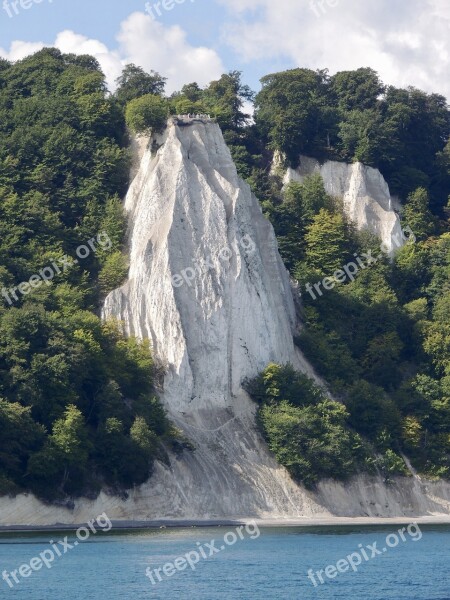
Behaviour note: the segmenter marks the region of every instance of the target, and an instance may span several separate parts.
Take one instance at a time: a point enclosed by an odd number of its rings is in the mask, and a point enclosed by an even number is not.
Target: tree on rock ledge
[[[128,103],[126,110],[126,122],[128,127],[135,133],[145,133],[151,130],[160,131],[164,128],[168,115],[168,102],[159,96],[151,94],[147,94]]]

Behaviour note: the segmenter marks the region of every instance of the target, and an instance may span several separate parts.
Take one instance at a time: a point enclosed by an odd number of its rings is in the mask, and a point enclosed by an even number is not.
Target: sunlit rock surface
[[[309,368],[294,346],[293,337],[297,327],[295,308],[288,274],[280,258],[273,228],[263,216],[258,201],[238,175],[218,124],[210,123],[180,127],[170,123],[157,152],[154,145],[143,156],[140,169],[131,186],[125,204],[129,217],[130,272],[128,282],[110,295],[105,302],[104,317],[122,320],[127,333],[151,339],[155,355],[166,367],[163,400],[170,417],[196,446],[195,453],[185,452],[180,460],[172,460],[172,470],[159,472],[151,480],[154,487],[158,486],[158,502],[166,513],[206,515],[246,514],[255,512],[288,514],[294,512],[322,510],[310,497],[291,482],[285,471],[275,464],[256,430],[254,417],[255,407],[242,389],[242,381],[254,376],[272,361],[283,363],[290,362],[305,370]]]

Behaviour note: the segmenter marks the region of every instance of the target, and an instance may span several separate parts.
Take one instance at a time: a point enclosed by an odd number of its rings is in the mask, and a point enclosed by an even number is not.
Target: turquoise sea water
[[[267,528],[245,530],[238,536],[235,525],[217,528],[202,528],[99,532],[54,560],[52,568],[43,567],[24,578],[16,575],[20,582],[9,587],[5,580],[0,580],[0,598],[22,600],[47,600],[51,598],[63,598],[69,600],[141,600],[154,598],[164,600],[227,600],[237,598],[241,600],[353,599],[382,600],[450,600],[450,526],[420,526],[420,533],[412,529],[416,542],[408,532],[404,532],[405,542],[397,535],[398,544],[394,547],[397,538],[387,536],[398,531],[399,527]],[[0,568],[10,573],[52,547],[48,542],[62,540],[66,534],[71,545],[76,540],[74,533],[54,532],[48,533],[0,534]],[[308,570],[323,571],[328,565],[335,566],[328,571],[335,577],[329,579],[322,573],[325,582],[314,587],[307,575]],[[361,565],[340,574],[336,568],[337,562],[344,571],[346,556],[360,552]],[[186,554],[195,562],[196,552],[199,559],[193,571],[186,561]],[[160,571],[161,583],[153,571],[164,566],[169,576]],[[145,572],[148,567],[155,582],[153,586]],[[203,559],[201,553],[207,556],[212,552],[214,556]],[[176,558],[178,567],[184,570],[176,570],[174,564]],[[361,554],[364,548],[368,560]],[[372,559],[372,548],[377,551]]]

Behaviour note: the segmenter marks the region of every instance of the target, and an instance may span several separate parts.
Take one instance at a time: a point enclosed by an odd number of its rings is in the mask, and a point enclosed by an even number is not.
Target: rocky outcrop
[[[263,218],[258,201],[239,178],[218,126],[212,123],[180,127],[170,124],[157,154],[147,151],[142,160],[140,169],[130,188],[125,205],[130,221],[129,243],[130,257],[129,279],[125,286],[111,294],[105,302],[104,316],[117,318],[124,322],[127,333],[150,338],[156,355],[168,368],[164,392],[165,401],[170,411],[187,412],[215,408],[228,409],[231,399],[240,392],[242,380],[255,374],[271,360],[292,361],[295,357],[293,335],[296,325],[295,311],[288,275],[280,259],[272,226]]]
[[[184,128],[170,122],[163,138],[157,140],[158,152],[147,151],[127,196],[125,206],[129,216],[130,269],[128,282],[105,300],[104,317],[122,320],[126,333],[150,338],[155,356],[166,366],[163,399],[170,418],[195,445],[195,453],[185,452],[181,460],[173,460],[169,472],[162,467],[152,480],[165,513],[180,516],[193,511],[198,515],[220,515],[280,512],[287,514],[295,509],[314,510],[315,503],[291,482],[286,472],[273,461],[255,427],[255,407],[241,387],[243,381],[254,376],[270,362],[293,363],[299,368],[309,368],[294,347],[293,336],[297,326],[295,308],[288,275],[280,258],[273,228],[263,216],[259,203],[246,183],[240,180],[218,125],[197,123]]]
[[[301,155],[299,167],[295,169],[289,168],[285,171],[283,183],[287,184],[291,181],[303,181],[305,177],[314,173],[319,173],[322,177],[326,191],[331,195],[342,199],[344,211],[350,220],[354,222],[358,229],[367,229],[378,236],[382,240],[386,252],[391,253],[403,245],[405,241],[403,235],[399,217],[396,211],[399,207],[398,202],[391,197],[388,184],[378,170],[364,165],[358,162],[350,164],[332,161],[326,161],[321,165],[317,160]],[[279,157],[275,157],[276,161],[279,169]]]

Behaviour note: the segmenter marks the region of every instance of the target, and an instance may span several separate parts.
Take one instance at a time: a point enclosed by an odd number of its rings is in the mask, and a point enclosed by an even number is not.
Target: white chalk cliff
[[[382,241],[387,252],[391,253],[403,245],[404,241],[399,217],[395,209],[399,208],[397,201],[391,197],[389,186],[379,170],[369,167],[358,162],[350,164],[333,161],[326,161],[322,164],[315,159],[301,155],[298,169],[288,168],[285,173],[283,183],[287,184],[291,181],[303,181],[305,177],[314,173],[319,173],[322,177],[327,194],[343,199],[343,208],[349,219],[360,229],[367,229],[378,236]],[[275,155],[275,165],[279,165],[280,157]]]
[[[277,464],[257,430],[255,422],[255,406],[242,389],[243,379],[253,377],[270,362],[293,363],[297,368],[314,376],[310,367],[292,343],[297,326],[295,296],[281,260],[272,226],[264,219],[258,202],[247,184],[240,179],[218,125],[211,123],[180,127],[170,123],[164,134],[146,149],[141,145],[140,164],[125,201],[129,222],[130,271],[127,283],[106,298],[103,317],[121,320],[127,333],[150,339],[155,356],[167,367],[162,398],[169,417],[195,446],[195,451],[185,450],[180,456],[170,455],[170,465],[157,462],[152,478],[123,499],[101,493],[97,500],[77,499],[72,509],[44,505],[31,495],[0,499],[0,524],[81,523],[106,510],[110,519],[141,520],[168,518],[222,518],[247,517],[276,518],[354,516],[450,515],[450,484],[422,482],[416,477],[400,479],[394,485],[386,486],[381,478],[357,477],[348,484],[323,481],[315,494],[295,484],[284,468]]]
[[[273,228],[263,216],[259,203],[248,186],[240,180],[218,125],[198,123],[187,127],[169,125],[155,155],[148,149],[126,198],[125,207],[130,219],[129,243],[130,269],[128,282],[105,299],[104,318],[113,317],[123,322],[127,333],[150,338],[155,356],[166,366],[163,400],[170,418],[196,446],[195,452],[185,452],[182,459],[172,461],[172,468],[154,476],[151,482],[161,481],[158,500],[166,514],[226,515],[273,511],[287,513],[300,506],[309,511],[309,501],[269,455],[255,428],[255,407],[242,389],[243,379],[254,376],[272,361],[291,362],[301,369],[306,364],[294,347],[293,338],[297,324],[295,307],[288,274],[280,258]]]
[[[117,318],[124,322],[127,333],[150,338],[156,355],[168,368],[164,391],[165,402],[174,417],[184,412],[190,415],[205,411],[228,409],[232,398],[239,394],[242,380],[255,374],[271,360],[286,362],[294,358],[293,332],[296,325],[295,309],[288,275],[279,256],[273,228],[262,216],[258,201],[238,178],[234,164],[217,125],[212,123],[185,127],[169,126],[162,146],[155,156],[147,151],[127,196],[125,206],[130,218],[130,278],[124,287],[112,293],[105,302],[104,316]]]

